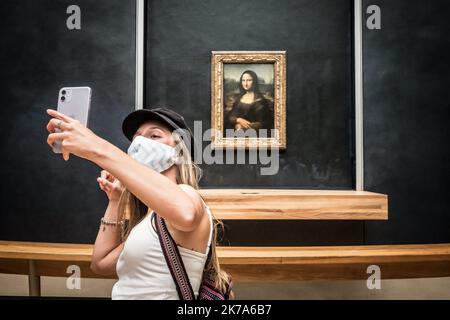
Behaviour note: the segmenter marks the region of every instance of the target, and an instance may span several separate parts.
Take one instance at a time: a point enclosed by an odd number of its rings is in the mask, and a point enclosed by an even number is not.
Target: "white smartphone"
[[[82,124],[88,127],[89,115],[91,100],[91,87],[64,87],[59,90],[57,110],[58,111],[68,116],[77,120]],[[56,153],[61,153],[61,141],[56,141],[53,145],[53,151]],[[55,132],[61,132],[61,130],[55,128]]]

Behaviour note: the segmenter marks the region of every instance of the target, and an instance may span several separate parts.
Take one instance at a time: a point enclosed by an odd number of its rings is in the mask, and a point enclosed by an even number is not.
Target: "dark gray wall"
[[[45,111],[48,107],[56,108],[58,89],[64,86],[89,86],[93,89],[92,96],[90,127],[96,133],[121,147],[126,147],[126,139],[121,136],[121,119],[134,107],[135,39],[135,1],[104,0],[100,1],[4,0],[0,2],[1,19],[0,82],[1,93],[0,130],[2,155],[0,159],[0,177],[1,185],[0,200],[2,207],[0,218],[0,240],[20,240],[66,242],[94,242],[100,219],[108,202],[96,181],[100,168],[93,164],[74,156],[66,163],[60,155],[55,155],[46,143],[47,133],[45,126],[50,118]],[[81,7],[81,30],[69,31],[66,27],[66,7],[74,3]]]
[[[364,118],[365,186],[367,190],[389,194],[389,222],[366,222],[365,227],[366,243],[423,243],[450,242],[450,202],[448,182],[450,177],[450,133],[449,129],[450,67],[448,60],[450,50],[449,23],[450,3],[444,0],[425,1],[417,0],[377,1],[364,1],[365,5],[378,4],[382,10],[382,30],[364,30]]]
[[[321,0],[317,1],[295,0],[213,1],[180,0],[148,1],[147,29],[146,102],[147,106],[168,105],[181,112],[192,125],[195,119],[203,121],[203,131],[211,127],[211,51],[268,50],[282,50],[287,52],[287,148],[280,156],[280,169],[277,175],[262,177],[258,165],[204,165],[203,187],[234,188],[285,188],[352,189],[354,170],[352,152],[351,116],[353,108],[352,99],[352,0]]]
[[[205,166],[204,187],[353,188],[352,143],[353,114],[345,107],[354,105],[351,100],[351,19],[352,1],[253,1],[247,2],[231,1],[221,4],[214,1],[192,2],[150,1],[148,5],[147,90],[147,105],[168,104],[184,113],[190,121],[201,119],[207,128],[210,124],[210,50],[286,50],[288,59],[288,79],[287,120],[288,148],[281,158],[281,171],[276,177],[261,177],[256,166]],[[449,65],[446,60],[449,51],[448,24],[449,5],[444,1],[429,2],[400,0],[390,1],[364,2],[363,11],[369,4],[378,4],[382,10],[382,30],[370,31],[363,27],[364,65],[365,190],[389,194],[389,221],[367,222],[347,230],[347,222],[228,222],[231,242],[246,244],[318,244],[341,241],[350,234],[353,242],[376,243],[426,243],[450,241],[450,225],[447,181],[449,169],[448,126]],[[327,231],[328,227],[334,228],[331,236]]]
[[[292,188],[323,189],[352,189],[354,184],[353,144],[352,41],[353,2],[349,0],[320,0],[316,1],[296,0],[212,1],[181,0],[147,1],[146,106],[168,105],[182,113],[192,126],[195,119],[203,122],[203,131],[211,127],[211,51],[270,50],[285,50],[287,54],[287,148],[280,156],[280,171],[272,176],[261,176],[259,165],[203,165],[204,173],[202,188]],[[363,242],[363,222],[299,221],[227,221],[227,229],[224,243],[235,245],[291,245],[358,244]]]

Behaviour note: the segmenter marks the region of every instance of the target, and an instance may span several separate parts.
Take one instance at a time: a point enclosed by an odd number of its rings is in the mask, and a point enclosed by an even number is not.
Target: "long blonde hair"
[[[198,190],[199,188],[199,182],[202,176],[202,170],[196,163],[192,161],[191,154],[185,142],[177,132],[173,132],[172,136],[179,152],[179,160],[176,165],[177,169],[177,176],[176,180],[177,184],[187,184]],[[118,207],[120,219],[127,221],[122,231],[122,241],[125,241],[133,227],[137,225],[148,213],[148,207],[133,194],[129,190],[125,188],[122,193],[120,198]],[[211,210],[213,221],[213,235],[211,243],[211,256],[204,270],[210,274],[214,275],[215,281],[215,286],[223,291],[225,291],[228,280],[228,274],[221,269],[217,254],[216,247],[218,240],[218,233],[219,229],[223,231],[224,229],[223,221],[217,220]],[[234,299],[234,294],[231,290],[229,298]]]

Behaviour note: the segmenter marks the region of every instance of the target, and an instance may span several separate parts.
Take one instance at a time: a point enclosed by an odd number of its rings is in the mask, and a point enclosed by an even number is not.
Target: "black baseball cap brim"
[[[122,124],[122,129],[125,136],[131,141],[132,141],[134,135],[140,126],[144,123],[151,120],[155,120],[161,122],[166,125],[172,130],[182,129],[191,130],[184,124],[178,124],[173,120],[161,112],[156,109],[141,109],[133,112],[126,116]]]

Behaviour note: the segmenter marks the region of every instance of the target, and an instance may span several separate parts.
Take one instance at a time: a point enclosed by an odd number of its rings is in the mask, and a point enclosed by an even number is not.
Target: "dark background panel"
[[[234,220],[227,221],[218,238],[222,245],[243,246],[326,246],[349,245],[362,245],[364,237],[363,221],[308,221],[304,220],[288,221],[273,221],[269,220],[253,221],[243,221]]]
[[[46,143],[47,133],[45,126],[50,118],[45,111],[47,107],[56,108],[59,87],[68,86],[90,86],[92,90],[90,128],[97,134],[124,149],[128,145],[121,132],[121,122],[123,117],[134,108],[135,44],[135,1],[105,0],[101,1],[8,0],[0,2],[1,14],[0,87],[2,98],[0,113],[0,130],[2,154],[0,160],[1,200],[2,208],[0,216],[0,239],[59,242],[94,242],[99,223],[107,204],[107,198],[99,188],[96,179],[101,169],[92,163],[73,156],[66,163],[59,154],[55,155]],[[74,3],[81,7],[81,30],[70,31],[66,27],[66,8]]]
[[[205,173],[201,187],[220,188],[296,188],[319,189],[353,189],[353,138],[351,134],[352,104],[352,0],[324,0],[316,1],[296,0],[206,1],[186,0],[180,1],[170,0],[160,1],[148,1],[147,19],[146,106],[168,105],[182,113],[191,125],[197,120],[201,120],[203,132],[211,127],[211,51],[274,50],[287,51],[287,149],[281,153],[278,174],[269,176],[260,175],[260,165],[203,165]]]
[[[287,149],[280,154],[280,170],[276,175],[264,176],[260,174],[260,165],[202,165],[204,175],[202,188],[295,188],[318,189],[352,189],[354,184],[353,146],[352,53],[352,37],[353,1],[342,0],[298,1],[269,1],[203,1],[188,0],[180,1],[147,1],[146,106],[167,105],[182,113],[192,127],[196,120],[202,121],[202,133],[211,127],[211,51],[287,51]],[[363,222],[297,221],[228,221],[223,244],[238,245],[302,245],[363,244]],[[203,148],[210,143],[204,142]]]
[[[450,65],[448,60],[450,51],[449,22],[450,5],[448,1],[440,0],[433,1],[409,0],[394,1],[380,0],[375,3],[380,6],[382,11],[382,30],[364,30],[364,124],[365,190],[380,192],[389,195],[389,221],[365,223],[366,244],[450,242],[450,198],[448,183],[450,176],[449,120],[450,80]],[[364,1],[365,7],[373,3]]]

